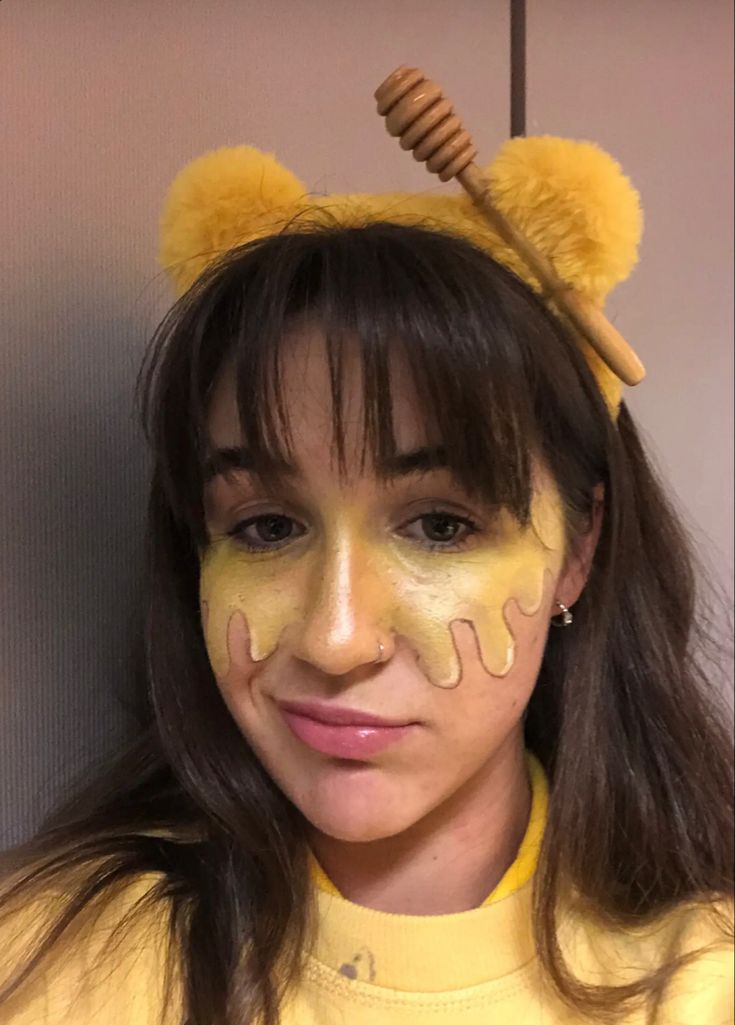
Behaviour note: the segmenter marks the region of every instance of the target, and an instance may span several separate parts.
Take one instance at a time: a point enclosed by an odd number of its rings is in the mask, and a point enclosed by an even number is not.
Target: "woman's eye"
[[[426,543],[435,548],[454,548],[461,547],[467,540],[471,534],[476,533],[478,527],[468,518],[442,512],[436,512],[422,515],[409,523],[403,529],[404,535],[416,541]]]
[[[290,517],[282,514],[262,514],[240,522],[229,532],[230,536],[251,550],[263,550],[279,547],[289,541],[301,536],[304,532],[304,528]]]

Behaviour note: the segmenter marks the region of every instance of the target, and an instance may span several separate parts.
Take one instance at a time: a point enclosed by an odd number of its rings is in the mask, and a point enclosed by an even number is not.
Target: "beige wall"
[[[314,191],[437,187],[388,137],[373,110],[372,90],[400,62],[421,64],[446,86],[487,159],[507,133],[508,4],[489,0],[362,0],[282,0],[273,4],[194,0],[4,0],[0,5],[0,160],[3,170],[0,204],[0,663],[2,730],[0,761],[0,844],[25,836],[54,795],[88,760],[102,754],[131,728],[125,679],[143,502],[143,456],[130,413],[130,396],[141,345],[169,298],[154,262],[157,217],[166,185],[184,161],[218,144],[250,142],[275,151]],[[632,399],[693,519],[720,550],[720,567],[732,563],[730,487],[729,370],[733,351],[729,286],[732,260],[729,7],[718,0],[629,3],[529,0],[529,130],[595,137],[619,158],[644,195],[648,223],[642,266],[610,306],[650,367],[650,378]]]
[[[733,5],[727,0],[528,0],[529,134],[547,132],[595,139],[618,158],[642,194],[646,228],[638,269],[611,297],[607,311],[645,361],[649,376],[640,387],[627,393],[629,402],[678,497],[716,578],[732,595],[733,545]]]

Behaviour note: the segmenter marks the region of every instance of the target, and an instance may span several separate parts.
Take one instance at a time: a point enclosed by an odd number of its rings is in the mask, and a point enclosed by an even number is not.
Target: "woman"
[[[732,887],[731,770],[726,731],[698,660],[691,559],[684,536],[646,460],[625,404],[613,418],[584,356],[532,290],[480,249],[446,232],[377,222],[360,227],[324,227],[274,234],[233,250],[200,276],[164,320],[142,377],[144,409],[155,460],[150,502],[150,584],[147,633],[150,727],[106,779],[66,808],[8,868],[2,931],[9,967],[0,1021],[16,1022],[356,1025],[603,1022],[731,1022],[728,910]]]

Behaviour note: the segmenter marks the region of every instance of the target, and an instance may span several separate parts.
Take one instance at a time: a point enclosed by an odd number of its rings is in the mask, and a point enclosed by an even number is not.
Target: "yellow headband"
[[[539,291],[539,285],[519,255],[500,238],[464,193],[411,193],[309,195],[305,186],[271,155],[248,146],[221,148],[192,161],[176,176],[167,196],[161,224],[160,261],[172,280],[178,294],[183,294],[212,261],[234,246],[283,230],[328,225],[358,226],[381,220],[442,230],[466,237]],[[638,193],[613,158],[593,143],[543,136],[515,138],[504,143],[494,161],[485,169],[495,205],[553,265],[562,280],[601,309],[608,293],[629,275],[637,262],[643,219]],[[621,381],[583,339],[578,339],[613,416],[621,399]]]

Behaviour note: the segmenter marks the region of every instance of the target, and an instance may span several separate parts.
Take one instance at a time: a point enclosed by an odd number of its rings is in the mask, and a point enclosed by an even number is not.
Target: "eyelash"
[[[465,532],[459,540],[453,540],[448,543],[426,539],[424,547],[431,551],[454,552],[465,548],[470,537],[480,531],[480,526],[470,518],[440,509],[436,509],[422,514],[404,524],[402,530],[415,523],[434,517],[451,521],[465,528]],[[245,537],[245,530],[261,521],[271,519],[285,520],[293,524],[298,522],[292,518],[283,514],[272,513],[255,516],[239,522],[227,532],[227,536],[233,539],[249,552],[259,553],[279,550],[304,534],[286,538],[280,542],[258,544]]]
[[[402,529],[413,524],[431,518],[439,518],[451,521],[464,527],[465,531],[458,540],[453,540],[448,543],[426,539],[424,547],[431,551],[454,552],[461,550],[466,547],[471,536],[479,532],[480,526],[470,518],[438,508],[422,514],[405,524]]]
[[[251,517],[236,524],[231,530],[227,531],[227,535],[248,551],[258,553],[277,550],[285,546],[295,538],[289,537],[280,542],[258,544],[245,537],[245,531],[248,527],[269,519],[275,519],[287,521],[293,524],[298,522],[291,517],[276,513],[266,513]]]

